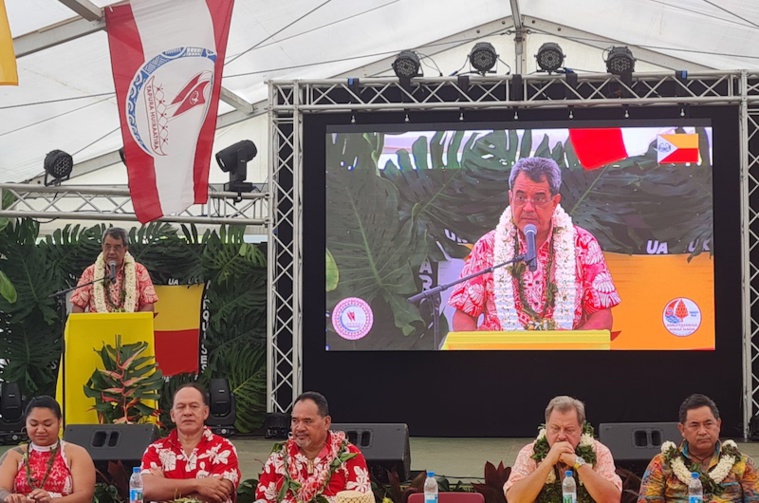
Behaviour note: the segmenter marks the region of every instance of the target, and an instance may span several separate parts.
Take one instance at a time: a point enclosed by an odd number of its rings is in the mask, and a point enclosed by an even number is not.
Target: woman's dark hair
[[[50,396],[45,395],[41,395],[32,398],[28,403],[25,409],[25,418],[29,415],[34,408],[46,408],[51,410],[59,420],[62,418],[61,408],[57,401]]]

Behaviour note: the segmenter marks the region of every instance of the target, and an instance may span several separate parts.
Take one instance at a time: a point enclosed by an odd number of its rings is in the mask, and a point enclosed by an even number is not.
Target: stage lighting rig
[[[235,398],[230,389],[228,379],[218,378],[210,380],[209,391],[208,395],[209,399],[209,414],[205,424],[216,434],[227,437],[234,435],[236,431],[234,424],[236,420],[236,403]]]
[[[625,46],[615,46],[610,48],[609,47],[606,63],[607,72],[616,75],[621,76],[634,73],[635,59],[631,50]]]
[[[257,149],[254,143],[249,140],[242,140],[216,153],[215,157],[222,171],[229,173],[229,182],[224,184],[224,191],[242,193],[248,193],[253,191],[253,183],[246,181],[247,177],[247,163],[257,155]]]
[[[565,56],[558,44],[553,42],[547,42],[541,45],[535,57],[539,68],[550,73],[554,72],[563,66]]]
[[[479,73],[484,76],[487,72],[492,70],[495,66],[498,60],[498,56],[493,45],[488,42],[477,42],[469,54],[469,61],[472,67]]]
[[[21,441],[27,439],[24,415],[24,402],[18,383],[0,383],[0,444],[17,444]]]
[[[43,166],[45,173],[44,185],[49,186],[53,185],[58,186],[61,182],[69,179],[73,168],[73,159],[71,155],[61,150],[53,150],[46,155]]]

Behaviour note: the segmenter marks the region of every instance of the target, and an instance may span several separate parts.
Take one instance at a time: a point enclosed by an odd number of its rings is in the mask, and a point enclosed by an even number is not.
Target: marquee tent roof
[[[243,136],[265,143],[267,80],[306,80],[342,77],[392,76],[391,63],[399,51],[413,48],[423,55],[423,70],[427,77],[470,71],[466,56],[476,41],[490,41],[500,55],[497,73],[537,71],[533,55],[546,40],[559,43],[567,56],[565,65],[577,72],[606,72],[601,51],[613,45],[628,45],[637,59],[636,71],[759,69],[759,2],[748,0],[585,0],[568,3],[563,0],[258,0],[236,0],[223,76],[223,97],[215,147],[219,149]],[[117,154],[121,141],[103,10],[116,3],[108,0],[5,0],[19,68],[19,86],[0,86],[0,182],[22,182],[40,175],[45,154],[57,148],[74,155],[75,176],[113,166],[111,180],[126,180]],[[514,38],[521,28],[527,45],[521,65],[516,54]],[[258,178],[264,177],[266,156],[258,154]]]

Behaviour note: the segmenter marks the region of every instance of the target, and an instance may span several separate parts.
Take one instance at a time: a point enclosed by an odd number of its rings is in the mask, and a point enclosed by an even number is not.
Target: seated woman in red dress
[[[30,401],[25,412],[27,430],[31,443],[10,449],[3,458],[0,467],[0,501],[7,503],[90,503],[93,497],[95,482],[95,468],[91,457],[83,447],[60,440],[58,436],[61,425],[61,408],[55,400],[48,396],[38,396]]]

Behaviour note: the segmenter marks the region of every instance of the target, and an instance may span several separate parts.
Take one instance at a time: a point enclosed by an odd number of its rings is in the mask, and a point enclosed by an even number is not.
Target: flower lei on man
[[[665,463],[669,464],[676,477],[687,486],[693,472],[697,472],[701,481],[705,498],[709,495],[720,495],[723,490],[721,483],[729,474],[734,464],[742,457],[735,442],[729,439],[721,444],[719,463],[705,474],[702,472],[700,464],[694,463],[688,468],[685,463],[687,459],[675,443],[667,441],[662,444],[661,449]]]
[[[554,467],[549,473],[544,485],[536,499],[537,503],[554,503],[562,501],[562,484],[563,474],[558,473],[558,468]],[[583,432],[579,443],[575,450],[576,455],[582,457],[589,466],[595,466],[597,457],[594,447],[594,428],[586,421],[581,428]],[[546,435],[545,427],[541,426],[533,449],[534,453],[531,457],[539,464],[544,460],[550,449]],[[577,503],[589,503],[593,501],[578,474],[574,475],[578,482],[577,491]]]
[[[305,456],[298,454],[296,458],[303,456],[304,460],[292,459],[289,452],[289,446],[292,440],[274,445],[273,452],[281,452],[283,461],[284,481],[278,492],[277,501],[280,502],[287,498],[287,493],[291,492],[298,503],[328,503],[327,499],[323,494],[332,476],[343,464],[358,455],[349,451],[348,442],[343,432],[331,432],[328,446],[328,452],[325,458],[330,463],[320,462],[314,466],[314,473],[309,475],[302,484],[296,480],[300,478],[299,468],[305,461]]]
[[[576,255],[575,250],[576,232],[570,216],[558,205],[552,217],[552,235],[548,260],[543,275],[546,280],[545,302],[540,312],[534,310],[526,299],[523,277],[526,267],[521,261],[505,268],[499,268],[494,271],[495,303],[502,330],[508,331],[525,329],[534,330],[572,329],[574,324],[576,293]],[[513,259],[518,250],[518,230],[512,219],[511,207],[507,207],[501,216],[495,232],[494,264],[499,264]],[[518,317],[514,296],[513,279],[517,280],[517,288],[523,311],[531,317],[527,326],[523,326]],[[545,318],[551,308],[553,313],[552,318]],[[551,268],[555,268],[553,281],[551,277]]]
[[[110,287],[115,281],[107,277],[102,281],[98,281],[93,284],[93,293],[95,305],[97,312],[134,312],[137,298],[137,286],[135,266],[135,261],[129,252],[126,252],[124,259],[124,275],[119,293],[119,304],[114,303],[110,294]],[[106,271],[107,267],[105,261],[104,254],[100,253],[97,258],[95,264],[94,271]]]

